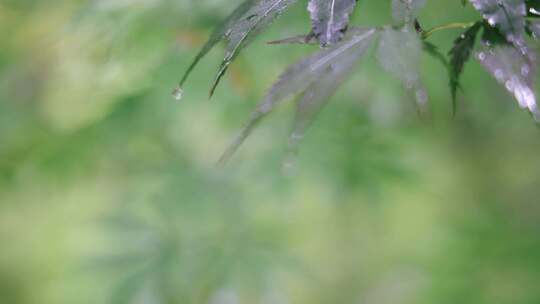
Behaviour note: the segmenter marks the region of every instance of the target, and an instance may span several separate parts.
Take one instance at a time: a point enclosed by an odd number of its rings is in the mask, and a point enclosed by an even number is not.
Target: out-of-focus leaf
[[[400,30],[397,30],[387,26],[382,32],[377,55],[379,62],[384,69],[393,75],[402,82],[407,89],[413,91],[420,113],[427,112],[427,94],[421,82],[419,69],[421,60],[422,42],[416,32],[411,27],[406,27]]]
[[[200,60],[220,41],[224,39],[228,41],[224,58],[218,70],[210,90],[210,96],[212,96],[217,86],[231,63],[238,55],[243,48],[248,45],[252,38],[263,30],[278,16],[297,0],[247,0],[242,4],[228,17],[224,23],[217,27],[209,40],[200,52],[180,82],[180,88],[184,84],[189,74]]]
[[[392,13],[394,21],[398,23],[412,23],[415,17],[418,13],[421,8],[425,5],[426,1],[424,0],[392,0]]]
[[[492,26],[497,27],[509,42],[519,45],[522,43],[523,35],[525,32],[525,17],[527,14],[525,0],[470,0],[471,4],[480,12],[485,20]]]
[[[512,45],[495,41],[497,35],[486,31],[482,39],[482,49],[477,52],[476,58],[487,71],[515,97],[521,108],[530,110],[536,121],[540,121],[540,112],[538,108],[534,91],[535,67],[536,62],[531,57],[524,54]]]
[[[318,114],[329,101],[331,97],[335,93],[338,88],[352,72],[356,63],[368,48],[369,44],[366,44],[353,51],[351,51],[336,59],[327,69],[320,78],[316,79],[306,90],[296,104],[296,108],[292,131],[289,138],[289,153],[293,155],[297,152],[298,147],[306,132]]]
[[[308,11],[310,12],[312,24],[312,31],[322,46],[334,44],[341,40],[349,24],[350,17],[354,10],[356,4],[356,0],[310,0],[308,6]]]
[[[450,57],[450,85],[452,97],[453,110],[454,114],[456,113],[457,101],[456,94],[460,84],[459,80],[464,68],[465,64],[469,59],[475,44],[477,34],[481,28],[482,23],[478,22],[464,32],[455,40],[452,48],[449,53]]]
[[[349,62],[348,58],[358,58],[363,55],[369,46],[376,31],[375,29],[365,29],[355,28],[350,30],[346,38],[341,42],[330,48],[324,49],[310,57],[306,58],[291,66],[281,75],[279,80],[272,87],[267,94],[265,98],[258,106],[245,126],[220,159],[220,164],[225,164],[245,140],[251,133],[256,125],[281,102],[301,92],[305,91],[315,83],[322,80],[333,64],[337,64],[333,73],[340,72],[346,74],[347,69],[338,62]],[[340,79],[335,79],[338,85]]]

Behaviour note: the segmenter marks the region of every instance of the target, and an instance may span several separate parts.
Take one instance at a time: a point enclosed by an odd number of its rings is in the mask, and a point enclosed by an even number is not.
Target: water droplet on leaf
[[[486,57],[486,54],[484,52],[480,52],[478,55],[478,59],[481,61],[484,61]]]
[[[177,87],[172,93],[172,95],[175,99],[179,101],[182,100],[184,94],[184,90],[180,87]]]

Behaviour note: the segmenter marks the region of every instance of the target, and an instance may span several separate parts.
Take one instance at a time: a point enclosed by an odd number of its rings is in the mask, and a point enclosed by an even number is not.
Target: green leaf
[[[508,43],[501,42],[500,34],[496,31],[486,27],[482,40],[482,49],[476,54],[476,58],[481,64],[508,92],[512,94],[522,109],[527,109],[534,117],[535,121],[540,121],[540,111],[537,106],[536,95],[534,91],[536,64],[536,60],[532,53],[524,53],[519,49]]]
[[[464,32],[455,40],[452,48],[449,53],[450,59],[450,85],[452,98],[453,112],[455,116],[457,108],[457,90],[460,86],[459,80],[464,68],[466,62],[470,59],[471,53],[474,47],[477,35],[482,26],[482,22],[478,22]]]
[[[377,54],[378,61],[384,69],[402,82],[405,88],[413,93],[420,113],[424,113],[428,112],[427,93],[420,79],[420,67],[422,51],[422,42],[419,36],[413,28],[407,26],[402,29],[395,29],[391,27],[385,27],[382,32]]]
[[[233,156],[236,151],[252,132],[258,123],[280,103],[304,91],[305,102],[300,102],[302,109],[306,109],[314,104],[318,104],[323,101],[318,97],[325,97],[330,96],[342,80],[342,75],[346,75],[353,63],[361,57],[369,47],[376,31],[375,29],[351,28],[344,39],[339,43],[331,47],[323,49],[317,53],[306,58],[289,67],[281,76],[268,92],[266,96],[257,107],[244,127],[222,156],[219,162],[222,166]],[[297,120],[304,120],[303,116]],[[331,78],[326,75],[333,75]],[[324,92],[320,91],[324,87]]]
[[[188,68],[184,74],[180,82],[180,87],[182,87],[187,80],[189,76],[200,60],[206,56],[215,46],[218,43],[225,38],[230,31],[232,31],[232,27],[249,9],[253,4],[256,0],[248,0],[239,5],[222,23],[215,27],[215,28],[209,39],[201,49],[190,66]]]
[[[216,44],[222,40],[227,40],[226,52],[210,90],[210,96],[212,96],[221,79],[234,59],[238,56],[242,49],[248,45],[256,35],[262,31],[278,16],[297,0],[247,0],[242,4],[221,24],[216,29],[186,72],[180,83],[181,88],[191,72],[197,64]]]

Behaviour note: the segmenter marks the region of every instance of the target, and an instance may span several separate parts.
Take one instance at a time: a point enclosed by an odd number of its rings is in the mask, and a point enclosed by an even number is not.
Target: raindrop
[[[179,101],[182,100],[182,99],[184,95],[184,91],[179,85],[177,88],[176,87],[172,93],[172,95],[175,99]]]
[[[504,78],[504,73],[501,69],[497,69],[494,74],[496,79],[500,81]]]
[[[507,89],[507,90],[512,91],[513,91],[514,87],[514,83],[512,81],[508,80],[509,81],[506,81],[505,85]]]
[[[480,52],[478,55],[478,59],[481,61],[484,61],[486,57],[486,54],[484,52]]]
[[[530,67],[527,65],[523,65],[521,68],[521,72],[522,76],[527,77],[529,75],[530,71]]]

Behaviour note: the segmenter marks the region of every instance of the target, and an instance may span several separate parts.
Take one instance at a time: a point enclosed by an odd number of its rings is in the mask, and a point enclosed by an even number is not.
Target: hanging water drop
[[[182,100],[184,94],[184,90],[179,86],[177,88],[176,87],[172,93],[172,95],[175,99],[179,101]]]

